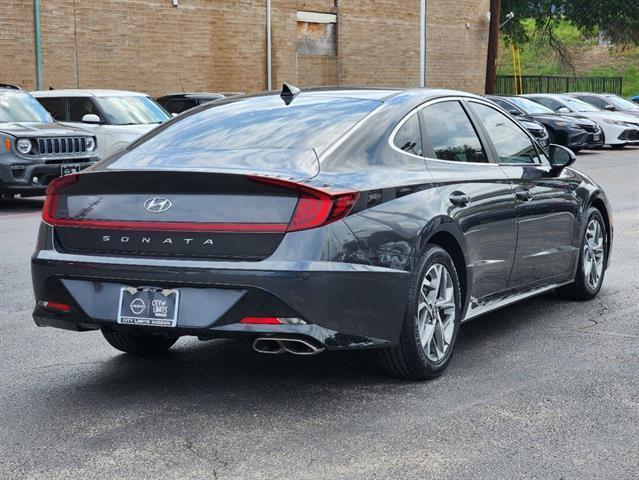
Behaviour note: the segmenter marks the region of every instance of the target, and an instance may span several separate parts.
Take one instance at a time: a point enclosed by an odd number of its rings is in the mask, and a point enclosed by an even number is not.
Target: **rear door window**
[[[422,111],[422,119],[424,123],[425,133],[437,159],[458,162],[489,163],[488,158],[477,133],[470,119],[461,105],[458,101],[446,101],[425,107]]]
[[[397,132],[394,139],[394,143],[396,147],[408,153],[419,156],[423,155],[421,131],[418,113],[415,113],[405,122]]]

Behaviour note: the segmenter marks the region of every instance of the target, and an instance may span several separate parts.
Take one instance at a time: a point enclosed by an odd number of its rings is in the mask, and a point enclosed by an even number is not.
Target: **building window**
[[[337,18],[336,14],[321,13],[304,11],[297,11],[297,50],[298,54],[304,55],[335,56],[337,52],[337,42],[336,38]]]

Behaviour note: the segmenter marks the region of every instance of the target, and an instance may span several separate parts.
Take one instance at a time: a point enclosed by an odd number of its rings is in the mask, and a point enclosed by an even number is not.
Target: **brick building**
[[[42,0],[40,16],[43,85],[59,88],[116,88],[143,91],[156,95],[177,91],[263,91],[267,85],[267,0]],[[384,85],[419,86],[420,42],[420,0],[272,0],[272,78],[275,89],[284,81],[301,86],[328,85]],[[426,19],[426,81],[428,86],[483,92],[488,31],[489,0],[427,0]],[[0,20],[0,82],[18,84],[27,89],[36,88],[36,59],[33,0],[4,0]]]

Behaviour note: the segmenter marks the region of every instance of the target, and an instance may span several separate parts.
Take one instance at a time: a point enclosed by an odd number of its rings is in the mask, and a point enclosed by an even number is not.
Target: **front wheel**
[[[158,335],[144,334],[144,333],[116,331],[102,330],[103,335],[110,345],[119,350],[124,352],[139,355],[157,355],[162,353],[169,349],[177,340],[177,338],[170,338]]]
[[[458,275],[451,257],[444,249],[435,245],[428,245],[412,282],[409,294],[409,301],[401,331],[399,345],[392,348],[380,350],[380,355],[383,366],[392,375],[407,379],[420,380],[432,379],[441,375],[450,362],[459,330],[461,311],[461,299]]]
[[[591,207],[587,213],[587,222],[585,231],[583,235],[579,257],[579,263],[575,280],[572,284],[559,288],[557,291],[560,296],[573,300],[589,300],[595,297],[601,289],[607,263],[608,245],[606,226],[602,214],[598,209]]]
[[[610,145],[612,149],[618,150],[622,149],[627,145],[625,144],[612,144],[614,145]]]

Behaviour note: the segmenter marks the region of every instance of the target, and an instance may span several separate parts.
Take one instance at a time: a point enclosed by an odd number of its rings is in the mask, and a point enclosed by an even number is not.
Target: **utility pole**
[[[426,85],[426,17],[426,0],[421,0],[420,3],[420,74],[419,87],[425,87]]]
[[[488,94],[494,94],[496,86],[496,62],[497,58],[500,20],[501,0],[490,0],[490,22],[486,70],[485,93]]]

